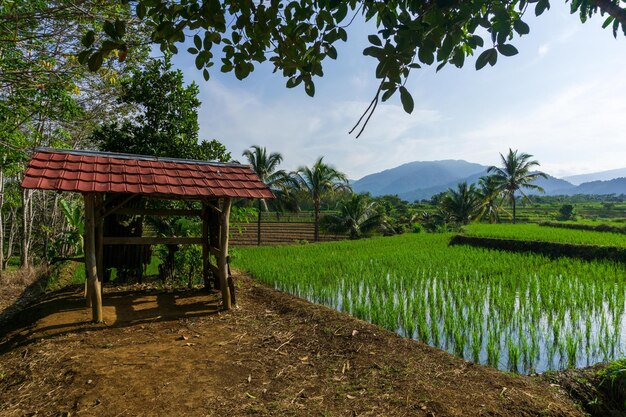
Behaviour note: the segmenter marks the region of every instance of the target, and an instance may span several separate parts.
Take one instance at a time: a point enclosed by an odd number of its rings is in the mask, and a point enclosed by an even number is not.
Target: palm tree
[[[482,206],[481,218],[487,218],[490,223],[497,223],[499,220],[499,216],[501,209],[500,205],[502,198],[502,192],[500,188],[500,184],[495,176],[484,176],[479,179],[479,183],[478,193],[481,200]]]
[[[542,172],[531,172],[531,169],[540,165],[537,160],[531,160],[532,155],[525,153],[518,154],[518,150],[514,151],[511,148],[506,156],[500,154],[502,162],[502,167],[492,166],[488,168],[488,172],[493,174],[501,190],[511,203],[513,216],[513,223],[516,223],[516,205],[515,194],[518,190],[524,198],[529,199],[522,190],[523,188],[536,190],[543,192],[543,188],[531,183],[540,177],[547,178],[546,174]]]
[[[319,222],[321,206],[321,199],[324,194],[342,189],[346,190],[350,189],[346,175],[323,162],[323,157],[319,157],[311,168],[307,167],[299,167],[294,176],[296,182],[299,188],[306,191],[310,196],[313,201],[315,214],[314,227],[314,241],[318,241],[319,235]]]
[[[467,182],[458,183],[457,190],[449,189],[442,199],[441,204],[444,211],[448,213],[455,222],[460,224],[465,225],[480,216],[481,200],[474,184],[468,185]]]
[[[359,239],[363,234],[378,228],[386,228],[386,223],[382,215],[376,211],[377,203],[369,200],[367,194],[353,194],[349,199],[339,203],[339,213],[324,217],[329,230],[341,233],[349,233],[351,239]]]
[[[253,145],[250,149],[244,151],[242,155],[247,159],[252,168],[263,182],[273,191],[285,189],[285,184],[290,176],[283,170],[277,170],[278,165],[282,162],[283,158],[280,153],[272,153],[268,155],[265,147],[261,147],[257,145]],[[268,206],[265,199],[258,199],[258,206],[257,229],[257,245],[261,244],[261,210],[268,212]]]
[[[265,183],[270,189],[274,189],[281,188],[287,180],[289,176],[284,170],[277,170],[278,165],[284,160],[281,154],[274,152],[268,155],[266,148],[254,145],[249,149],[245,150],[242,155],[247,159],[252,168],[259,177],[261,181]],[[265,199],[260,199],[259,201],[263,206],[263,211],[268,211],[268,206]]]

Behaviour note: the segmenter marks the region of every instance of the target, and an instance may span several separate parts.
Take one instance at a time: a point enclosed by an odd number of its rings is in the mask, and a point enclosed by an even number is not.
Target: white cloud
[[[506,147],[518,148],[535,155],[540,161],[544,170],[554,175],[563,175],[622,167],[626,165],[626,148],[624,144],[624,132],[626,132],[626,102],[620,98],[626,94],[626,81],[617,75],[599,78],[603,81],[588,81],[566,87],[558,93],[541,100],[528,101],[524,106],[519,106],[496,118],[484,121],[481,126],[469,132],[461,138],[460,143],[474,142],[482,149],[475,156],[482,159],[487,156],[480,155],[486,152],[492,153],[506,143]]]
[[[370,103],[358,101],[338,101],[330,103],[305,99],[289,99],[261,100],[251,93],[242,89],[228,88],[216,81],[201,85],[200,99],[204,103],[200,114],[201,138],[219,138],[232,153],[235,159],[239,158],[243,150],[254,144],[265,146],[271,151],[281,152],[284,156],[286,169],[294,169],[298,166],[310,164],[319,156],[325,156],[326,160],[348,173],[354,179],[373,172],[417,159],[428,133],[444,120],[438,111],[426,109],[416,109],[411,115],[407,115],[398,104],[380,104],[360,139],[347,133]]]

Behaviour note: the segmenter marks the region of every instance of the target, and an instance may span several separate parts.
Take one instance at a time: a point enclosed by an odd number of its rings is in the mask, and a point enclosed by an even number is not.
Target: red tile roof
[[[41,189],[76,192],[101,192],[190,197],[195,198],[216,197],[273,198],[273,194],[248,165],[215,163],[211,162],[89,151],[75,151],[56,149],[41,148],[36,150],[25,172],[22,187],[32,189]]]

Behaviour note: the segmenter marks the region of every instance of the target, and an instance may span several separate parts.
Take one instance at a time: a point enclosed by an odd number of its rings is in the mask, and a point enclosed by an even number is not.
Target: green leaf
[[[81,42],[84,46],[88,48],[92,46],[95,40],[95,35],[93,30],[89,30],[91,31],[86,32],[81,40]]]
[[[93,51],[93,50],[89,49],[91,50],[85,50],[79,53],[77,57],[78,61],[81,65],[86,63],[88,58]]]
[[[198,54],[198,50],[195,48],[191,47],[187,49],[188,53],[195,55]]]
[[[328,56],[329,57],[334,60],[337,59],[337,53],[336,48],[332,47],[334,46],[329,46],[326,51],[326,52]]]
[[[197,69],[202,69],[204,66],[205,62],[203,58],[203,55],[200,54],[196,56],[195,60],[195,64]]]
[[[414,102],[412,96],[404,86],[401,86],[399,90],[400,92],[400,96],[403,107],[405,111],[406,112],[410,114],[414,109]]]
[[[478,56],[478,57],[476,61],[476,69],[479,70],[486,66],[490,58],[491,52],[492,54],[493,49],[488,49],[484,51]]]
[[[203,76],[205,80],[205,81],[209,81],[210,75],[208,70],[206,69],[204,69],[203,72]]]
[[[368,47],[363,50],[363,55],[370,56],[378,58],[383,58],[385,54],[383,49],[378,47],[370,46],[372,47]]]
[[[604,22],[602,25],[602,27],[603,29],[607,27],[613,22],[615,18],[613,16],[609,16]]]
[[[312,97],[315,95],[315,87],[313,81],[308,80],[306,81],[305,82],[305,90],[306,94]]]
[[[92,54],[88,61],[88,67],[90,71],[94,72],[101,68],[103,61],[103,56],[102,52],[97,52],[93,54]]]
[[[194,44],[197,50],[198,48],[198,50],[202,49],[203,44],[202,40],[199,35],[194,35]]]
[[[497,49],[499,53],[505,56],[513,56],[519,53],[518,52],[518,51],[515,46],[514,46],[510,44],[501,44],[497,46]]]
[[[384,102],[388,100],[397,90],[396,86],[387,90],[383,93],[383,94],[381,98],[382,102]]]
[[[433,52],[430,48],[422,47],[424,46],[420,47],[418,53],[418,57],[421,62],[425,64],[430,65],[434,62],[434,56]]]
[[[116,31],[115,26],[112,22],[108,20],[104,22],[103,27],[104,32],[110,37],[115,39],[117,35]]]
[[[514,20],[513,26],[514,30],[520,35],[525,35],[529,33],[530,29],[529,25],[524,22],[520,19],[519,19],[515,21]]]
[[[146,6],[141,2],[139,2],[136,8],[136,12],[137,16],[139,19],[143,19],[145,17],[147,10],[146,11]]]
[[[535,8],[535,15],[538,16],[542,14],[546,10],[550,8],[550,5],[549,0],[539,0],[536,5]]]
[[[114,25],[116,34],[118,38],[123,38],[126,32],[126,22],[122,20],[118,19],[117,18]]]
[[[382,42],[378,37],[377,35],[369,35],[368,38],[369,42],[374,45],[377,46],[382,47]]]

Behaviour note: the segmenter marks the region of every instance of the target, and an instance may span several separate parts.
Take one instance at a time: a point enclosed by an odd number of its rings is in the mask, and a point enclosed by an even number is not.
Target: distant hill
[[[417,200],[427,199],[438,193],[445,191],[449,188],[455,188],[459,182],[477,183],[481,176],[487,175],[487,167],[483,165],[460,160],[443,160],[439,161],[417,161],[401,165],[397,167],[369,175],[355,181],[350,181],[355,192],[368,192],[375,196],[384,195],[397,195],[401,198],[411,202]],[[626,194],[626,176],[606,181],[593,181],[575,185],[569,181],[548,175],[547,179],[539,178],[535,183],[545,189],[545,195],[604,194]],[[527,194],[542,194],[528,189]],[[620,170],[611,170],[601,174],[618,172]],[[574,176],[580,178],[585,176]]]
[[[570,176],[562,178],[575,185],[579,185],[584,183],[600,181],[607,181],[619,178],[626,177],[626,168],[622,168],[620,169],[616,169],[592,173]]]
[[[375,196],[388,194],[407,195],[414,195],[421,194],[421,190],[438,189],[442,187],[446,190],[448,184],[485,171],[487,167],[482,165],[461,160],[443,160],[439,161],[417,161],[401,165],[394,168],[366,176],[351,184],[355,192],[368,192]],[[422,198],[428,198],[437,192],[424,191],[427,196]]]
[[[438,193],[445,191],[450,188],[456,188],[458,183],[463,182],[478,184],[480,177],[488,175],[487,169],[467,177],[458,179],[449,183],[431,187],[424,189],[416,189],[400,194],[399,197],[408,201],[427,199]],[[548,195],[553,194],[558,190],[558,194],[567,194],[569,190],[576,188],[574,185],[564,180],[548,175],[548,179],[540,178],[534,183],[544,189],[546,193],[542,193],[535,190],[523,190],[528,195]]]
[[[576,187],[567,194],[596,194],[600,195],[605,194],[626,194],[626,177],[620,177],[622,178],[617,178],[606,181],[595,181],[583,183]]]

